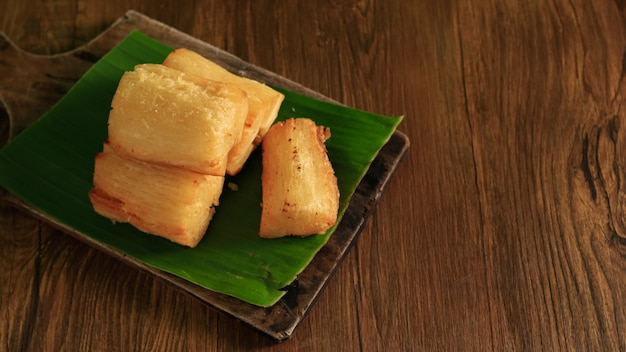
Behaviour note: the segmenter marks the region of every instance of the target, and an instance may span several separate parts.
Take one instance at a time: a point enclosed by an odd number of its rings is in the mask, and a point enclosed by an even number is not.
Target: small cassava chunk
[[[247,95],[244,91],[231,84],[209,80],[158,64],[141,64],[123,75],[114,96],[108,122],[108,139],[111,146],[118,154],[148,162],[177,166],[205,174],[220,176],[225,176],[229,151],[240,140],[248,109]]]
[[[309,118],[292,118],[282,122],[278,122],[271,127],[265,136],[262,143],[262,211],[259,235],[264,238],[274,238],[292,235],[303,236],[323,233],[336,223],[339,203],[339,192],[336,177],[331,163],[328,157],[325,142],[330,136],[330,129],[318,126]]]
[[[236,75],[197,53],[181,47],[168,55],[162,65],[176,69],[188,74],[234,85],[246,92],[248,99],[248,110],[240,140],[233,147],[228,154],[227,174],[234,175],[238,173],[254,149],[260,144],[263,137],[274,121],[284,98],[283,94],[266,85],[254,80]]]
[[[215,207],[219,205],[219,199],[224,183],[224,176],[215,176],[202,174],[178,167],[154,164],[118,155],[105,143],[104,150],[95,157],[94,187],[89,193],[89,197],[96,212],[116,222],[127,222],[144,232],[166,238],[176,243],[194,248],[202,238],[215,211]]]

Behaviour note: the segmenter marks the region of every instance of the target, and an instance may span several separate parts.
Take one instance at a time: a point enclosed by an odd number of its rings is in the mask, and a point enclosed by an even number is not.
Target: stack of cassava
[[[95,157],[94,187],[88,195],[96,212],[116,222],[127,222],[144,232],[160,236],[182,245],[195,247],[204,235],[218,204],[227,175],[235,175],[240,171],[253,150],[260,144],[274,121],[284,97],[281,93],[261,83],[235,75],[194,52],[184,49],[177,49],[161,64],[141,64],[122,76],[113,99],[108,124],[108,137],[102,152]],[[338,196],[335,179],[331,194]],[[277,237],[278,233],[265,233],[265,237]],[[323,158],[330,165],[325,152]],[[330,175],[335,178],[331,166]]]

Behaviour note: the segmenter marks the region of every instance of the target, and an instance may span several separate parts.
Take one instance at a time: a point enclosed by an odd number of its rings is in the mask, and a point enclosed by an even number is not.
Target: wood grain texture
[[[626,14],[622,0],[472,1],[325,1],[313,2],[237,1],[153,2],[142,0],[94,2],[71,0],[25,2],[10,0],[0,3],[0,29],[22,49],[41,54],[59,53],[86,43],[131,8],[348,105],[388,115],[406,114],[400,129],[410,137],[413,146],[366,229],[315,306],[290,341],[277,344],[227,316],[216,313],[189,297],[0,203],[0,315],[4,317],[0,334],[0,350],[59,350],[320,351],[449,350],[626,350],[626,196],[626,141],[624,101],[625,90]]]

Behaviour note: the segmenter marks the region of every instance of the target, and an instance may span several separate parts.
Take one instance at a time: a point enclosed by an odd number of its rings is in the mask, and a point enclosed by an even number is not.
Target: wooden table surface
[[[0,2],[0,29],[20,48],[38,54],[62,53],[86,43],[131,9],[137,11],[350,106],[386,115],[406,115],[398,130],[409,136],[412,146],[369,223],[310,312],[290,340],[279,344],[257,331],[150,276],[88,246],[2,202],[0,212],[0,350],[15,351],[177,351],[408,351],[415,350],[486,351],[625,350],[626,342],[626,109],[623,105],[626,92],[626,13],[624,1],[505,0],[321,1],[181,1],[113,0],[94,2],[82,0],[35,1],[7,0]],[[7,112],[0,110],[0,136],[7,135]]]

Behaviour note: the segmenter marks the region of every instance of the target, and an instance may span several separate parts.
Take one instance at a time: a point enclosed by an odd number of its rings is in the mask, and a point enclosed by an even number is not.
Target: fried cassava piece
[[[175,166],[168,166],[145,162],[119,155],[105,144],[104,151],[96,156],[95,161],[94,184],[95,188],[90,191],[89,196],[95,211],[104,216],[118,222],[127,222],[144,232],[164,237],[182,245],[195,247],[202,238],[218,204],[224,181],[224,176],[215,176],[202,174]]]
[[[253,150],[260,144],[263,137],[276,118],[280,107],[284,98],[283,94],[260,82],[233,74],[217,64],[190,50],[182,48],[174,51],[164,60],[163,65],[177,69],[186,73],[222,82],[232,83],[247,93],[248,99],[248,111],[241,140],[231,149],[228,158],[227,173],[232,176],[239,172]]]
[[[259,236],[266,238],[273,238],[291,235],[302,236],[324,233],[336,222],[339,203],[339,191],[336,177],[324,143],[330,136],[330,130],[320,126],[316,126],[315,122],[307,118],[293,118],[273,125],[264,137],[262,145],[262,209]]]
[[[158,64],[143,64],[135,67],[134,71],[127,72],[122,76],[112,102],[112,109],[109,116],[108,135],[109,142],[116,153],[145,161],[187,168],[201,173],[220,176],[225,174],[228,154],[232,147],[240,141],[244,122],[247,115],[248,106],[246,93],[234,85],[205,79]]]

